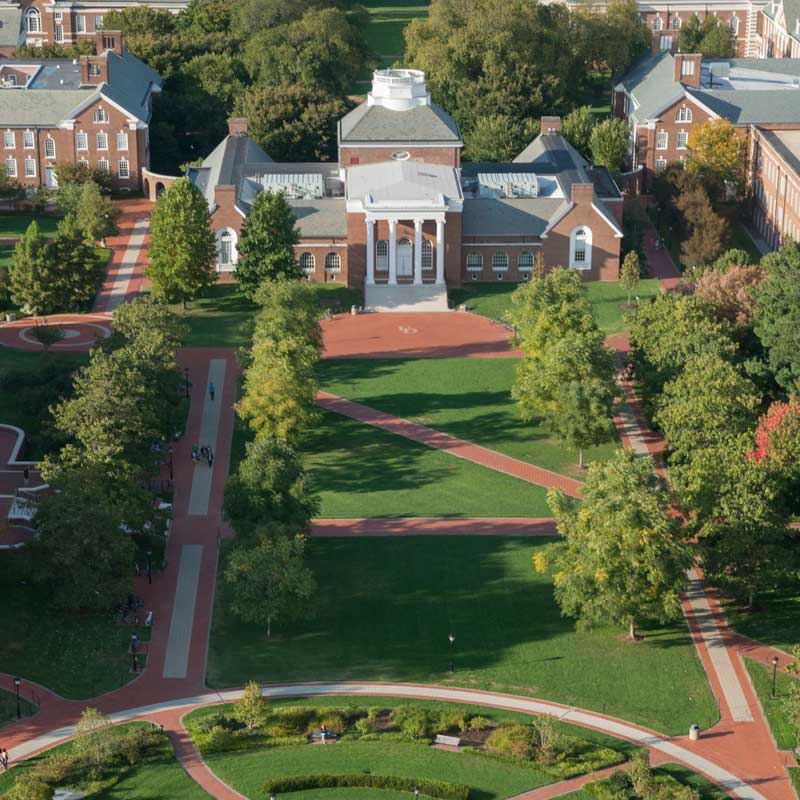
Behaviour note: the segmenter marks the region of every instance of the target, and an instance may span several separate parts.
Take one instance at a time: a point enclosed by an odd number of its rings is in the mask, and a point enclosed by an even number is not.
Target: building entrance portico
[[[397,242],[397,274],[398,278],[403,277],[409,277],[413,275],[413,246],[411,242],[408,238],[404,237]]]

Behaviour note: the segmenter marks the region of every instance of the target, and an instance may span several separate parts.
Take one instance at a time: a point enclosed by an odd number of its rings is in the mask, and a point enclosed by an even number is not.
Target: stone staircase
[[[365,286],[365,310],[375,312],[441,312],[448,311],[447,296],[447,291],[444,285],[425,284],[421,286],[407,285],[388,286],[384,285]]]

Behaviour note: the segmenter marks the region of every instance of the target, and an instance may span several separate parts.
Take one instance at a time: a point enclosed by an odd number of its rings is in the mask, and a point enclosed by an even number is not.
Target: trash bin
[[[351,315],[355,316],[356,315],[358,314],[358,306],[356,305],[352,305],[351,308]]]
[[[692,741],[698,741],[699,737],[700,730],[698,724],[691,724],[689,731],[689,739]]]

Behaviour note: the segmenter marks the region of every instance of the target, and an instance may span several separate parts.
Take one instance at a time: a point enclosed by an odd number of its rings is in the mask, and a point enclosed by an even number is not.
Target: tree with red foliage
[[[797,464],[800,457],[800,399],[792,396],[788,402],[778,401],[773,402],[767,411],[760,419],[755,432],[756,447],[747,453],[748,460],[759,463],[766,462],[766,465],[781,471],[797,472]]]

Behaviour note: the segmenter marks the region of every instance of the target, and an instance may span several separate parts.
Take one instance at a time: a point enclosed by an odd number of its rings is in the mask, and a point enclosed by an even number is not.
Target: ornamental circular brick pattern
[[[85,315],[54,315],[46,317],[34,317],[17,320],[0,325],[0,345],[16,349],[36,351],[43,351],[43,345],[36,340],[32,330],[38,325],[46,325],[58,328],[65,333],[64,339],[50,346],[52,350],[79,352],[91,350],[96,344],[98,339],[108,338],[111,334],[110,316],[103,314],[89,314]]]
[[[383,313],[368,313],[356,315],[338,315],[322,322],[326,358],[376,358],[521,357],[521,353],[513,349],[510,343],[512,331],[501,323],[467,312],[453,312]]]

